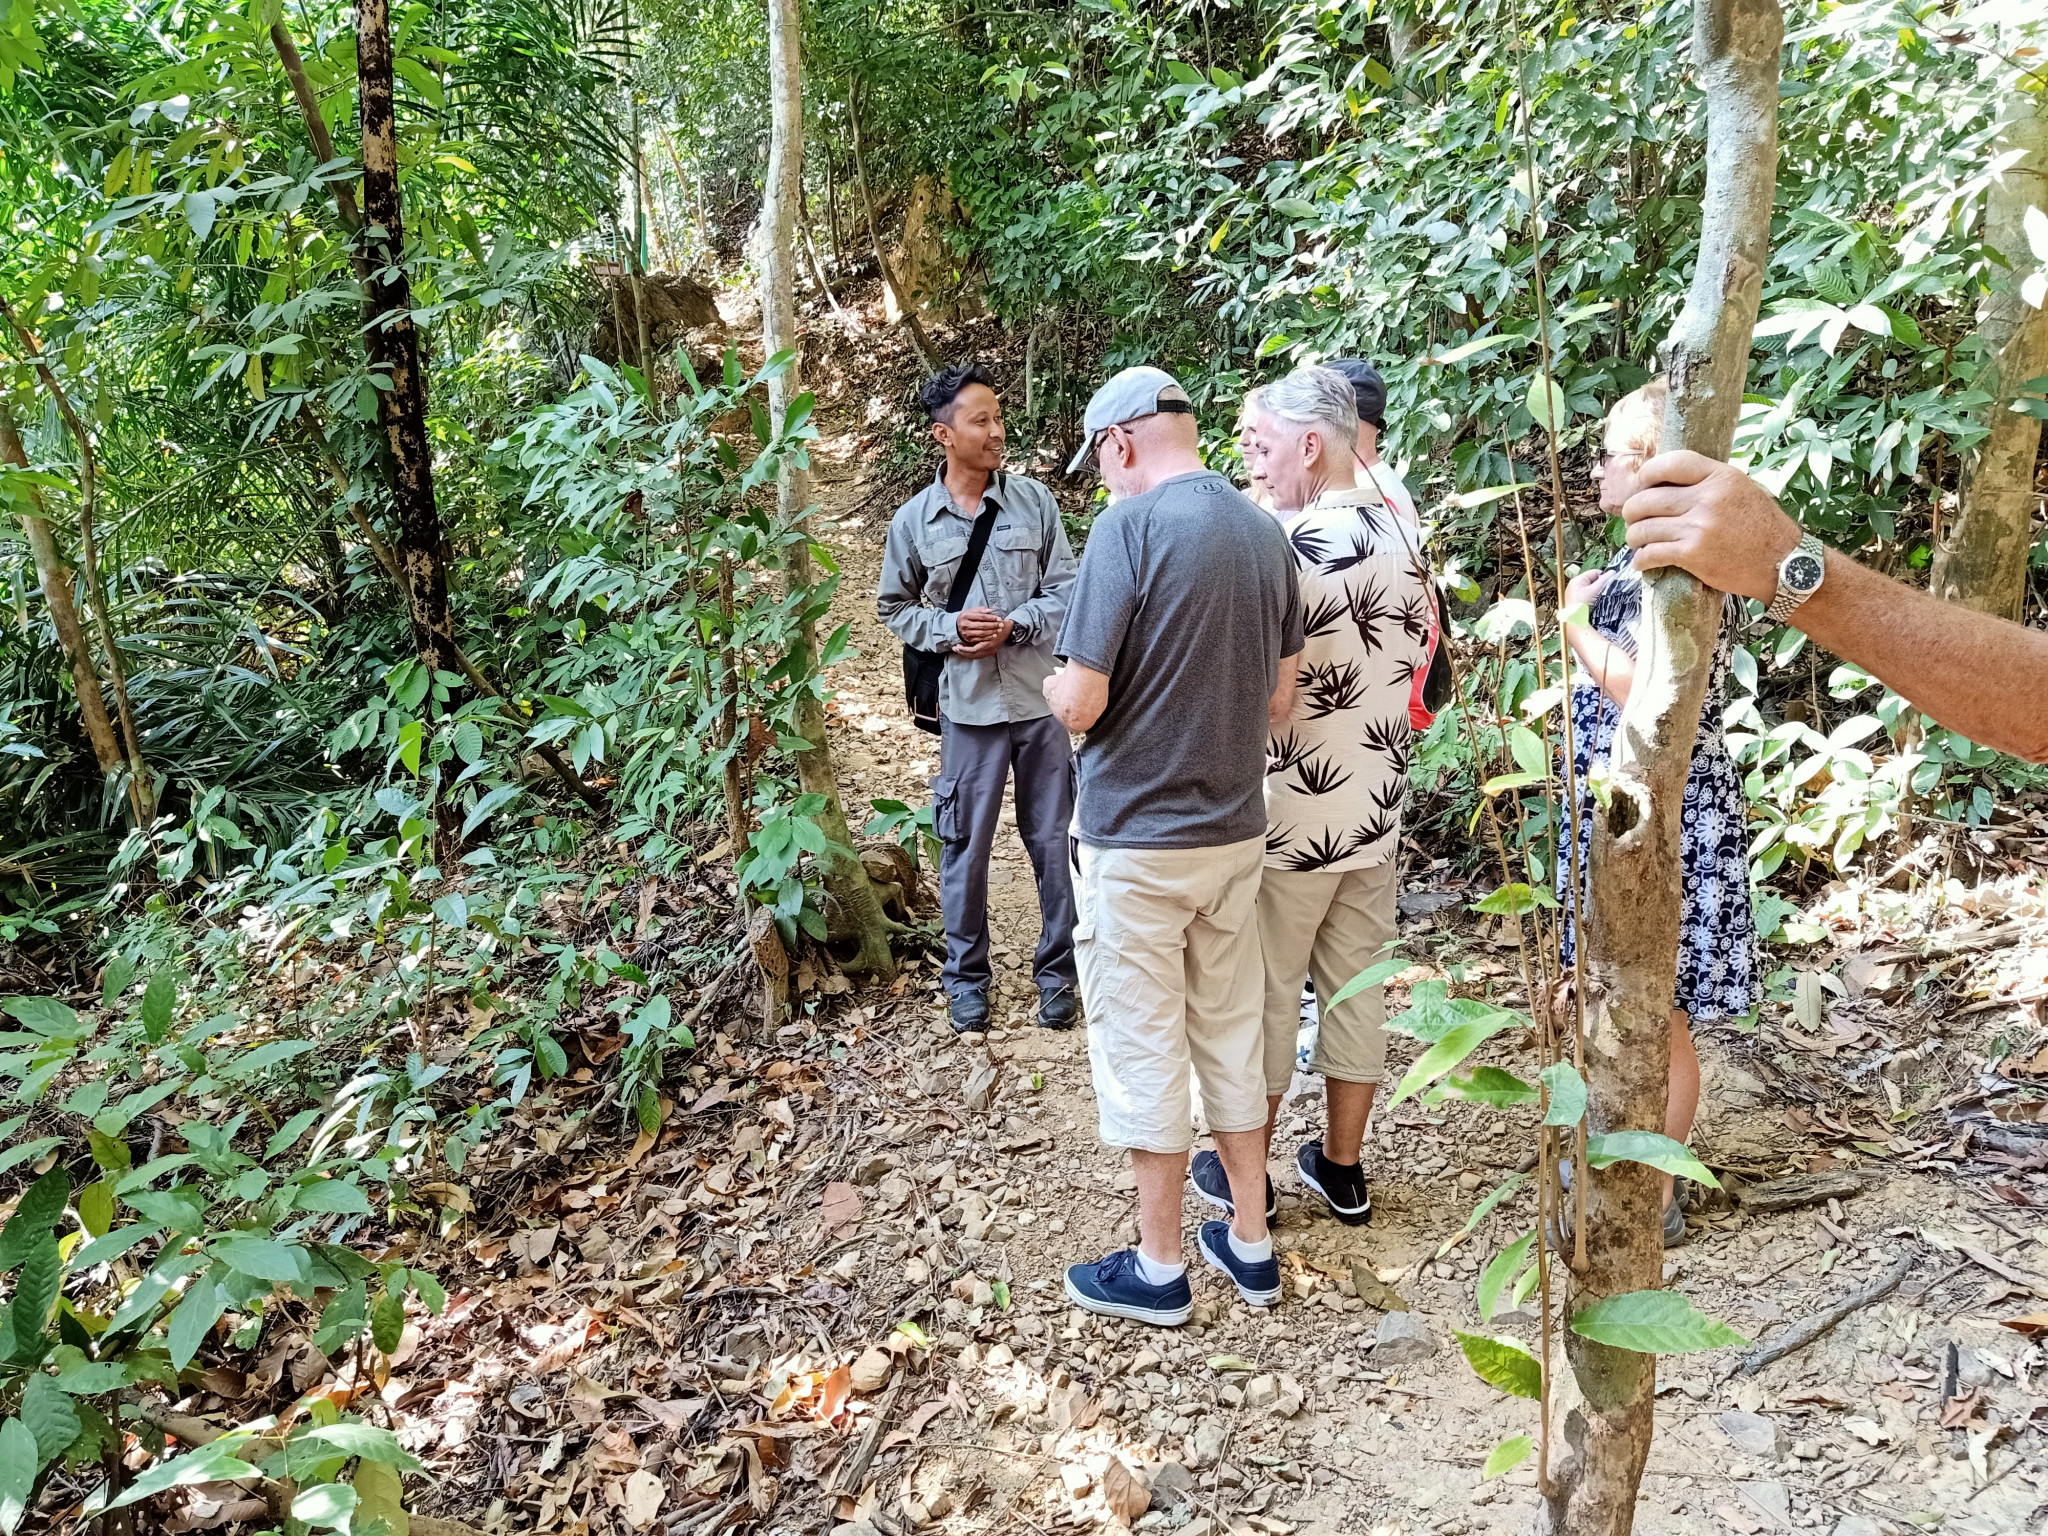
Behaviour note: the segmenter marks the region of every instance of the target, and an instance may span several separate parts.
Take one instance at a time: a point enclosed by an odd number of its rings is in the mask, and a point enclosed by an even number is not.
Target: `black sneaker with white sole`
[[[1234,1216],[1235,1209],[1227,1174],[1216,1151],[1206,1150],[1195,1154],[1190,1167],[1191,1181],[1198,1195],[1207,1202]],[[1278,1210],[1276,1189],[1269,1175],[1266,1182],[1266,1217],[1269,1225],[1277,1220]]]
[[[1340,1222],[1349,1225],[1365,1225],[1371,1213],[1371,1201],[1361,1164],[1339,1165],[1324,1158],[1321,1141],[1310,1141],[1299,1149],[1296,1160],[1297,1170],[1304,1185],[1320,1197]]]

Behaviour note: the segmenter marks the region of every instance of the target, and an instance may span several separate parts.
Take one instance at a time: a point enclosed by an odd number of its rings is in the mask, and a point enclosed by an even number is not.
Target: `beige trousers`
[[[1266,1120],[1261,1064],[1263,976],[1256,911],[1263,856],[1263,837],[1218,847],[1190,849],[1099,848],[1077,843],[1075,944],[1102,1140],[1112,1146],[1169,1154],[1188,1151],[1194,1140],[1191,1078],[1199,1081],[1209,1130],[1228,1132],[1258,1130]]]
[[[1295,872],[1267,867],[1260,889],[1258,909],[1265,982],[1263,1062],[1266,1093],[1285,1094],[1295,1069],[1303,983],[1312,975],[1319,1000],[1331,998],[1349,980],[1383,958],[1380,947],[1397,936],[1396,907],[1397,864],[1391,859],[1377,866],[1341,872]],[[1332,1009],[1324,1002],[1310,1071],[1345,1082],[1378,1083],[1383,1075],[1386,1050],[1384,988],[1372,986]]]

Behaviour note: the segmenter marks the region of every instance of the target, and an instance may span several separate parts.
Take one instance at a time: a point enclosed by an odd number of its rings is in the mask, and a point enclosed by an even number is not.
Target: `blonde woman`
[[[1727,752],[1722,729],[1725,683],[1741,611],[1738,599],[1728,598],[1682,809],[1683,912],[1674,1001],[1670,1016],[1670,1072],[1665,1133],[1682,1142],[1690,1135],[1700,1095],[1699,1061],[1689,1029],[1689,1020],[1740,1017],[1758,1005],[1759,975],[1744,830],[1745,804],[1741,779]],[[1582,572],[1567,584],[1563,607],[1589,606],[1589,625],[1567,624],[1566,637],[1581,666],[1573,691],[1573,746],[1578,792],[1579,870],[1585,874],[1594,805],[1588,775],[1604,772],[1633,679],[1644,588],[1625,545],[1606,566]],[[1603,455],[1594,471],[1602,509],[1614,516],[1640,487],[1641,465],[1659,450],[1668,389],[1659,379],[1617,401],[1606,421]],[[1670,1175],[1664,1175],[1665,1243],[1670,1247],[1685,1238],[1685,1218]],[[1572,961],[1575,935],[1569,912],[1571,855],[1561,843],[1556,881],[1558,899],[1567,907],[1564,959]]]

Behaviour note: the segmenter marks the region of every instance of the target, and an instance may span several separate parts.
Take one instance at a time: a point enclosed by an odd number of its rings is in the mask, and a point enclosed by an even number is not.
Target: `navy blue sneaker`
[[[1191,1164],[1191,1181],[1198,1195],[1207,1202],[1234,1216],[1235,1209],[1227,1173],[1216,1151],[1206,1150],[1195,1154]],[[1277,1191],[1269,1175],[1266,1182],[1266,1218],[1270,1226],[1278,1217]]]
[[[1230,1223],[1221,1220],[1204,1223],[1200,1228],[1198,1245],[1205,1258],[1230,1278],[1245,1302],[1255,1307],[1268,1307],[1277,1303],[1281,1296],[1280,1270],[1277,1257],[1248,1261],[1238,1258],[1230,1244]]]
[[[1089,1312],[1162,1326],[1174,1326],[1187,1322],[1192,1310],[1192,1293],[1185,1272],[1164,1286],[1149,1285],[1139,1272],[1136,1249],[1125,1249],[1110,1254],[1095,1263],[1070,1265],[1065,1274],[1065,1293],[1074,1304]],[[1273,1266],[1277,1296],[1277,1264]]]
[[[949,1010],[954,1031],[960,1034],[987,1032],[989,1022],[990,1009],[986,990],[969,990],[950,995]]]

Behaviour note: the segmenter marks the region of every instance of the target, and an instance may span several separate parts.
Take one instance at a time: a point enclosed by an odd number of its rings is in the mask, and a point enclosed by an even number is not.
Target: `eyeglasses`
[[[1637,451],[1626,451],[1604,450],[1596,464],[1595,474],[1605,474],[1614,463],[1627,460],[1631,465],[1639,467],[1645,460],[1645,455]]]

